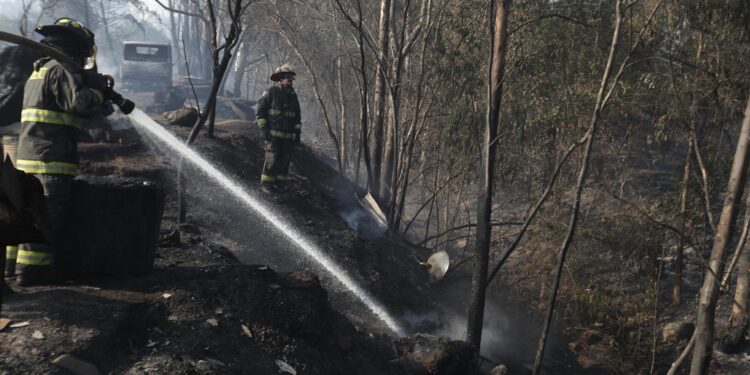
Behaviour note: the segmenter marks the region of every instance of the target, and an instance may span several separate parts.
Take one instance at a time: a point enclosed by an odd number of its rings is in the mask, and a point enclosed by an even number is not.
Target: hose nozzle
[[[123,97],[122,95],[118,93],[113,91],[110,100],[116,105],[117,105],[121,112],[125,114],[129,114],[133,111],[135,107],[135,103],[132,101]]]

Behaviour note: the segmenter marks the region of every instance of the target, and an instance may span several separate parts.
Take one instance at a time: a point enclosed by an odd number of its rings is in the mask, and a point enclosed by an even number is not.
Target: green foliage
[[[750,2],[743,0],[637,1],[624,10],[619,49],[614,58],[613,75],[626,63],[599,120],[579,230],[567,270],[566,290],[560,298],[567,307],[565,316],[584,326],[601,324],[600,330],[616,342],[621,360],[639,366],[645,354],[641,351],[649,337],[658,256],[674,242],[674,235],[619,199],[636,202],[648,214],[674,227],[679,223],[679,199],[688,135],[695,132],[706,173],[709,205],[716,209],[727,178],[733,149],[750,86]],[[495,218],[523,220],[526,208],[542,194],[564,150],[582,138],[590,122],[611,42],[615,1],[565,0],[515,0],[511,6],[506,74],[503,81],[498,161]],[[422,124],[417,135],[406,206],[424,207],[412,229],[419,228],[418,239],[473,221],[484,125],[486,120],[489,35],[487,0],[411,2],[396,1],[393,40],[409,34],[424,17],[424,5],[432,4],[432,28],[422,29],[405,59],[399,80],[395,82],[390,64],[390,84],[399,91],[398,139],[403,149],[411,122]],[[338,89],[332,62],[341,56],[347,65],[342,87],[348,111],[350,145],[357,145],[360,73],[356,29],[329,3],[286,3],[271,7],[290,27],[304,56],[309,60],[328,103],[336,104]],[[517,284],[525,297],[538,303],[544,296],[545,274],[552,268],[569,220],[571,194],[580,166],[580,149],[570,157],[542,214],[520,246],[528,257],[509,266],[529,282]],[[688,200],[688,234],[711,231],[705,220],[706,202],[697,160],[693,155]],[[296,59],[281,40],[266,31],[276,29],[276,19],[257,14],[257,51],[269,52],[270,60]],[[365,46],[367,73],[372,95],[379,2],[364,2],[365,31],[371,42]],[[300,74],[299,90],[303,99],[311,90],[304,74]],[[356,18],[355,1],[342,1],[345,9]],[[500,252],[505,241],[496,241],[493,252]],[[356,161],[357,152],[349,150],[350,166]],[[309,108],[306,118],[316,118],[317,109]],[[321,121],[310,121],[312,129],[322,127]],[[404,221],[416,212],[407,208]],[[659,3],[652,19],[648,17]]]

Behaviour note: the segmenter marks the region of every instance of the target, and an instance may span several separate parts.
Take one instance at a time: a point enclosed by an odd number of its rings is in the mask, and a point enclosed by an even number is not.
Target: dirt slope
[[[14,288],[3,307],[3,314],[15,323],[28,322],[27,326],[5,329],[0,335],[0,373],[67,373],[51,364],[54,358],[67,353],[96,365],[101,372],[169,374],[241,373],[276,374],[285,363],[304,374],[383,374],[396,373],[389,361],[395,358],[390,339],[379,334],[388,331],[371,313],[332,279],[266,226],[243,211],[230,210],[237,207],[218,187],[197,182],[188,188],[192,196],[188,225],[176,225],[176,202],[174,192],[175,161],[157,147],[152,149],[132,132],[117,133],[120,143],[80,145],[85,174],[147,177],[164,184],[169,194],[162,229],[165,236],[177,229],[181,238],[158,250],[154,272],[142,278],[83,280],[54,287]],[[352,277],[397,313],[430,308],[431,302],[418,291],[425,287],[426,276],[413,259],[413,252],[388,239],[368,239],[351,230],[337,214],[354,207],[355,202],[338,199],[354,190],[340,183],[330,168],[306,157],[309,178],[294,169],[293,192],[284,197],[268,199],[316,243],[323,243],[327,253],[351,273]],[[217,128],[217,140],[200,137],[200,149],[254,189],[263,154],[247,123],[227,122]],[[184,136],[185,129],[171,129]]]

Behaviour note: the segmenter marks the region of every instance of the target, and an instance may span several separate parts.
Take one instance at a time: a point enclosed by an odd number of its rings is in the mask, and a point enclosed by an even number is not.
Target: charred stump
[[[69,253],[58,259],[63,271],[72,276],[92,276],[96,275],[117,276],[131,276],[147,274],[152,269],[164,206],[165,195],[162,187],[149,181],[141,179],[85,176],[77,178],[74,184],[74,211],[71,221],[73,237],[68,248]]]

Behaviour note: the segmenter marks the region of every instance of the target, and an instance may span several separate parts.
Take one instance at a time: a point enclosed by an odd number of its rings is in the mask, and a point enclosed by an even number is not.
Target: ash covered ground
[[[3,304],[3,315],[22,327],[6,328],[0,335],[0,373],[68,373],[51,362],[66,353],[97,366],[101,373],[136,373],[171,374],[240,373],[273,374],[291,370],[306,374],[380,374],[399,373],[391,361],[397,357],[390,332],[362,303],[270,226],[240,206],[232,196],[194,170],[187,169],[189,204],[187,223],[177,224],[176,158],[153,140],[141,138],[133,129],[123,129],[107,136],[115,143],[80,143],[83,175],[145,177],[164,185],[168,195],[161,232],[164,238],[156,254],[154,269],[148,277],[79,280],[58,286],[22,288],[13,286]],[[352,186],[345,185],[332,169],[316,159],[309,149],[303,149],[293,170],[292,191],[280,197],[266,197],[269,204],[330,256],[395,316],[431,311],[436,308],[428,293],[427,275],[414,258],[428,255],[389,239],[368,237],[352,230],[341,217],[358,209]],[[240,121],[222,121],[217,124],[215,140],[200,136],[197,149],[253,191],[257,189],[257,181],[262,163],[262,148],[251,123]],[[190,129],[167,127],[183,139]]]

